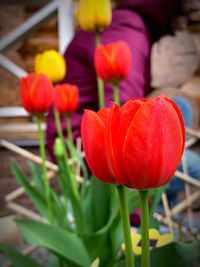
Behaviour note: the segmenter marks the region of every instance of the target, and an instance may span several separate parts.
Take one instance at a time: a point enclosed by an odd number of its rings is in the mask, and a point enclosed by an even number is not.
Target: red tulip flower
[[[78,90],[77,86],[69,84],[61,84],[55,86],[55,90],[54,105],[57,111],[61,114],[69,114],[75,112],[78,106],[79,96]]]
[[[132,57],[130,49],[127,43],[123,41],[118,41],[114,43],[110,43],[104,46],[100,44],[96,50],[95,55],[95,66],[97,74],[104,82],[113,83],[117,83],[127,78],[127,77],[129,73],[132,61]]]
[[[140,190],[153,188],[161,186],[169,182],[176,170],[181,159],[183,153],[185,141],[185,129],[182,115],[177,105],[170,99],[164,96],[159,96],[148,100],[144,99],[132,99],[128,101],[120,108],[114,102],[111,108],[105,108],[96,113],[90,110],[86,110],[83,116],[81,130],[83,145],[87,162],[91,170],[97,178],[105,182],[122,185],[135,188]]]
[[[21,102],[24,108],[30,113],[36,115],[42,114],[48,111],[51,106],[53,102],[53,98],[54,90],[53,85],[49,78],[45,75],[43,74],[39,74],[31,73],[24,77],[22,78],[20,84],[20,92]]]

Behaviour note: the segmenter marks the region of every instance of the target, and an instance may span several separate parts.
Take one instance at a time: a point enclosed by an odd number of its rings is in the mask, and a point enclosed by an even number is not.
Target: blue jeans
[[[185,158],[189,175],[196,179],[200,180],[200,158],[199,154],[196,153],[189,149],[185,149]],[[180,97],[181,98],[175,98],[173,99],[179,107],[182,113],[186,127],[190,127],[192,123],[193,115],[193,111],[191,106],[189,102],[185,99]],[[175,204],[176,200],[177,193],[184,190],[184,181],[174,176],[169,183],[169,184],[168,188],[166,192],[168,196],[169,201]],[[183,172],[182,163],[181,161],[177,169],[182,172]]]
[[[200,180],[200,156],[196,153],[188,149],[185,149],[185,154],[184,154],[187,166],[188,172],[189,175],[196,179]],[[166,192],[168,196],[169,201],[175,204],[176,200],[176,196],[178,192],[183,191],[185,187],[184,186],[184,181],[174,176],[169,183],[169,185]],[[183,172],[182,163],[181,161],[177,169],[182,172]]]

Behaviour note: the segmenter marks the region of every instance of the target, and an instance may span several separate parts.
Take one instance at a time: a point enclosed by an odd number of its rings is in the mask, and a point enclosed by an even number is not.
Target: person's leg
[[[195,152],[188,149],[186,149],[184,153],[185,160],[187,168],[188,174],[189,175],[192,177],[197,179],[200,180],[200,156],[196,153]],[[184,190],[185,186],[184,181],[174,176],[170,182],[167,191],[168,198],[170,202],[171,202],[174,204],[176,203],[176,199],[177,193]],[[183,172],[182,160],[178,168],[179,171]]]

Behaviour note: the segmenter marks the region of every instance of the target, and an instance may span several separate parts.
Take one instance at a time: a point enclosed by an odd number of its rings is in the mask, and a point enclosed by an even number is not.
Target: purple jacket
[[[106,44],[113,41],[122,40],[126,41],[129,45],[132,53],[132,64],[129,76],[126,80],[120,83],[119,90],[120,100],[121,104],[134,97],[140,98],[145,96],[150,89],[150,52],[151,42],[160,36],[166,31],[168,22],[178,0],[128,0],[121,3],[113,12],[112,24],[101,33],[101,43]],[[96,74],[94,68],[94,55],[95,47],[94,34],[79,29],[64,55],[67,65],[67,73],[62,83],[69,83],[77,85],[79,89],[79,107],[77,112],[71,116],[71,121],[74,139],[80,135],[80,130],[81,120],[84,109],[88,109],[97,110],[98,103],[97,94],[97,89]],[[52,152],[54,141],[57,135],[56,129],[53,116],[53,111],[50,110],[47,120],[47,148],[53,158]],[[109,107],[113,99],[113,93],[112,86],[105,84],[105,105]],[[64,120],[62,120],[62,127],[65,133],[66,128]]]

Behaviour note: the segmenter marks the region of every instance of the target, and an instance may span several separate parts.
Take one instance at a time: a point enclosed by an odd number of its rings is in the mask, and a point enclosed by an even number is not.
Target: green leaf
[[[153,249],[151,253],[151,260],[152,266],[158,267],[157,266],[167,267],[171,266],[176,267],[190,267],[196,262],[197,258],[197,242],[190,241],[192,242],[184,242],[186,243],[178,242],[172,242],[169,244],[165,246],[158,248]]]
[[[40,222],[32,220],[17,220],[17,224],[22,232],[24,237],[27,242],[40,246],[45,247],[60,256],[64,259],[80,266],[88,267],[91,263],[91,261],[87,251],[81,239],[75,234],[61,228]]]
[[[35,181],[37,180],[37,185],[38,183],[40,189],[42,189],[43,187],[43,190],[40,191],[39,189],[34,187],[28,180],[24,173],[19,167],[16,163],[16,162],[12,160],[12,165],[11,165],[13,173],[14,174],[16,179],[21,186],[23,186],[26,192],[31,199],[42,216],[46,218],[48,221],[49,217],[49,214],[45,197],[44,190],[42,183],[41,178],[41,173],[39,169],[38,168],[36,169],[33,165],[31,166],[32,170],[34,173],[35,177]],[[69,222],[67,221],[67,217],[60,200],[52,189],[51,190],[51,195],[53,211],[55,221],[57,225],[59,225],[64,228],[70,229]],[[30,167],[30,162],[29,165]],[[37,174],[37,178],[36,177]]]
[[[44,182],[42,177],[42,173],[40,169],[39,169],[37,165],[30,161],[28,161],[28,165],[32,173],[32,178],[34,186],[36,186],[39,190],[44,192]]]
[[[61,157],[60,157],[56,160],[58,160],[58,165],[59,169],[58,170],[59,184],[65,198],[65,202],[67,203],[68,198],[71,202],[73,213],[75,220],[76,228],[77,232],[80,236],[83,234],[84,228],[83,215],[81,207],[80,200],[76,195],[74,191],[72,186],[70,174],[67,168],[66,167],[65,159]]]
[[[139,200],[139,191],[137,190],[131,190],[128,188],[126,189],[127,197],[127,201],[128,205],[129,213],[130,214],[138,207],[140,203]]]
[[[90,254],[92,260],[95,260],[98,256],[100,259],[100,266],[109,266],[110,262],[112,262],[120,248],[122,241],[122,239],[120,243],[116,242],[116,236],[122,236],[118,233],[122,230],[118,226],[120,222],[119,205],[117,198],[116,190],[115,186],[103,183],[92,176],[90,183],[87,187],[87,191],[82,196],[81,201],[83,212],[85,216],[85,224],[87,228],[87,235],[84,241],[87,247]]]
[[[197,257],[198,253],[197,251],[198,245],[196,241],[182,242],[176,242],[174,241],[164,246],[159,248],[155,248],[151,250],[150,255],[151,262],[151,266],[156,267],[170,267],[168,266],[175,267],[192,267],[197,261]],[[114,264],[112,267],[124,267],[126,266],[125,259],[122,260]],[[141,265],[141,256],[136,256],[135,259],[135,267],[140,267]]]
[[[151,217],[153,214],[157,206],[161,200],[162,194],[166,189],[167,189],[168,185],[163,185],[165,186],[162,186],[158,188],[152,190],[152,191],[154,190],[154,192],[151,192],[155,194],[153,195],[151,203],[149,207],[149,216]]]
[[[11,167],[12,167],[12,171],[16,179],[21,186],[24,187],[25,190],[34,203],[38,210],[42,215],[44,217],[47,219],[49,218],[48,210],[46,204],[46,200],[44,196],[30,184],[30,183],[23,172],[18,166],[15,161],[12,160]]]
[[[37,263],[33,260],[26,256],[21,254],[15,250],[8,246],[4,244],[0,243],[0,252],[3,254],[12,262],[13,266],[18,267],[25,267],[29,266],[34,267],[42,267],[41,265]]]
[[[81,197],[81,202],[85,223],[86,228],[87,226],[87,231],[88,233],[92,233],[96,232],[107,224],[111,215],[111,210],[110,203],[115,193],[115,187],[109,184],[103,183],[93,176],[91,176],[90,183],[89,185],[86,185],[84,192]]]

